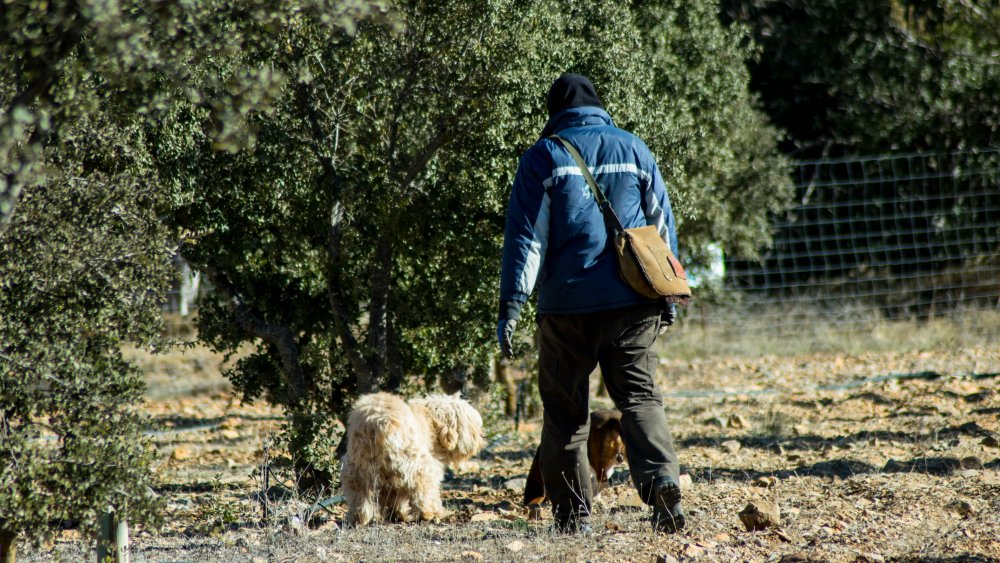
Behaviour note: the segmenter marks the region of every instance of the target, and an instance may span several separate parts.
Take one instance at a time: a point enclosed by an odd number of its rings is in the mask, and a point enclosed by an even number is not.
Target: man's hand
[[[659,334],[663,334],[669,326],[672,326],[676,318],[676,305],[673,303],[665,303],[661,311],[661,323],[659,331]]]
[[[514,358],[513,349],[513,336],[517,327],[517,319],[501,319],[497,326],[497,332],[498,342],[503,355],[509,359]]]

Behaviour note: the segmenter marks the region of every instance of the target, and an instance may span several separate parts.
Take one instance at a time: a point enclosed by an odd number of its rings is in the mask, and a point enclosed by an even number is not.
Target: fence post
[[[7,531],[0,531],[0,563],[15,563],[16,559],[16,541],[17,537],[16,533]]]
[[[110,560],[119,563],[129,563],[128,530],[127,520],[123,511],[118,512],[109,506],[101,516],[99,522],[99,533],[97,543],[97,563],[105,563]]]

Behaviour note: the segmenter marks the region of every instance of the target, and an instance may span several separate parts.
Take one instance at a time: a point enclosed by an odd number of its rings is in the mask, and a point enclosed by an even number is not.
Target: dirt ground
[[[338,525],[346,509],[335,502],[326,509],[282,486],[280,471],[269,484],[269,520],[263,521],[261,466],[270,455],[269,442],[283,421],[281,412],[262,403],[242,406],[218,371],[222,359],[197,348],[172,359],[136,355],[148,374],[150,398],[145,408],[155,429],[151,439],[163,456],[157,470],[167,507],[163,529],[132,529],[132,561],[474,561],[566,560],[577,561],[1000,561],[1000,346],[986,346],[943,351],[661,361],[660,383],[685,477],[683,501],[689,515],[687,528],[671,536],[651,532],[647,508],[638,503],[623,466],[613,479],[619,483],[596,498],[595,535],[583,538],[552,534],[548,510],[541,520],[528,520],[518,501],[539,432],[539,417],[533,417],[515,429],[509,419],[491,422],[492,443],[479,457],[451,471],[444,485],[445,503],[455,514],[443,524],[386,524],[344,531]],[[22,561],[93,560],[92,541],[69,529],[52,545],[20,552]],[[776,526],[748,532],[738,514],[751,503],[766,509],[764,501],[776,505],[781,518]],[[608,406],[607,400],[595,396],[594,405]]]

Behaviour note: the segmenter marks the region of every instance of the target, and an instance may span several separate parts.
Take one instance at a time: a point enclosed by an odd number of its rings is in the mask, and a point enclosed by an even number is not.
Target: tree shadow
[[[994,563],[998,561],[996,558],[992,557],[975,554],[959,554],[947,557],[931,557],[921,556],[891,557],[886,559],[887,563]]]
[[[949,457],[922,457],[904,461],[890,460],[884,465],[880,467],[863,462],[846,458],[831,459],[794,468],[769,471],[762,471],[732,468],[706,467],[688,469],[688,473],[695,479],[709,482],[720,479],[739,481],[752,481],[759,478],[771,476],[783,479],[794,477],[812,477],[847,478],[860,475],[895,473],[916,473],[943,476],[967,469],[995,469],[1000,467],[1000,457],[988,463],[971,465],[966,461]]]
[[[700,447],[721,448],[722,443],[734,440],[738,441],[743,448],[773,451],[785,450],[812,451],[823,449],[829,446],[846,447],[857,444],[866,444],[874,440],[914,443],[952,440],[961,436],[986,437],[993,434],[973,421],[962,424],[922,433],[880,430],[876,431],[862,431],[847,435],[830,438],[814,435],[787,437],[780,435],[755,435],[739,437],[703,436],[682,439],[677,442],[680,447]]]

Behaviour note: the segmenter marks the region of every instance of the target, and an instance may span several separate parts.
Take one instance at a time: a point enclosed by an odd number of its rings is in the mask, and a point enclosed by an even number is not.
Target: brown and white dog
[[[615,467],[626,461],[625,446],[622,436],[621,413],[615,409],[600,409],[590,412],[590,427],[587,445],[588,461],[591,469],[595,495],[606,487]],[[539,464],[539,451],[537,448],[528,474],[522,501],[526,507],[536,507],[544,501],[546,496],[543,480]]]
[[[436,395],[404,401],[401,397],[387,393],[374,393],[360,397],[349,414],[347,428],[347,451],[342,463],[341,476],[342,492],[348,505],[345,525],[364,526],[381,516],[387,520],[407,522],[413,520],[436,521],[446,516],[440,493],[440,484],[444,476],[445,466],[463,461],[475,455],[484,445],[482,417],[471,404],[456,395]]]

